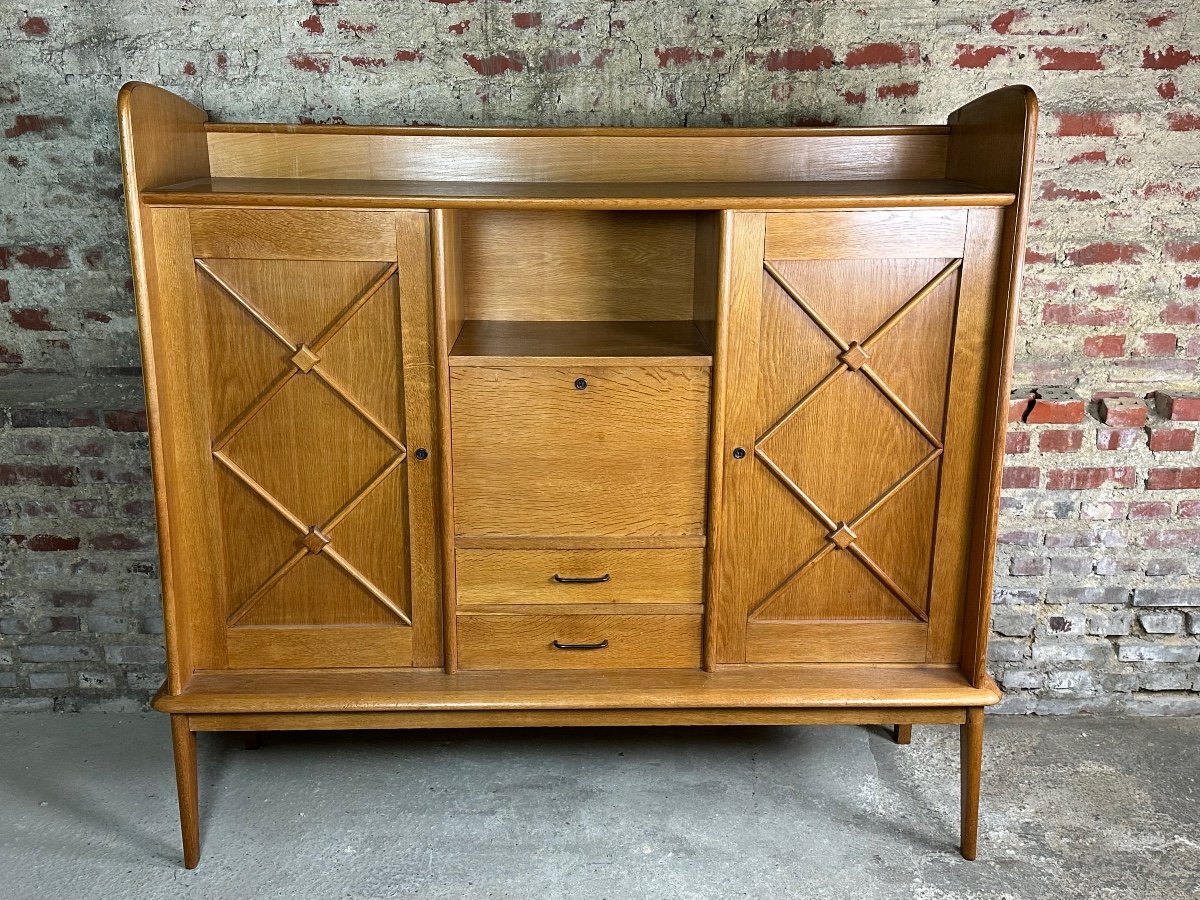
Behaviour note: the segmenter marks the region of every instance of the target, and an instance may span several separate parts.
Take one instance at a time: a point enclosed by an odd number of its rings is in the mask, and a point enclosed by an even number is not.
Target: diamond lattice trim
[[[856,528],[943,454],[943,443],[895,393],[869,364],[871,348],[912,310],[961,267],[961,259],[951,260],[937,275],[899,307],[862,342],[844,340],[768,260],[763,262],[765,271],[836,347],[838,364],[756,440],[755,456],[772,474],[827,530],[827,542],[790,574],[751,610],[750,617],[755,619],[781,593],[830,552],[848,552],[921,622],[929,619],[923,604],[916,601],[870,557],[857,542]],[[869,381],[925,440],[931,448],[920,460],[848,522],[836,522],[768,455],[767,446],[775,435],[817,396],[841,377],[848,377],[857,372]]]
[[[259,325],[290,352],[289,367],[278,375],[264,391],[238,415],[213,444],[212,457],[249,490],[299,533],[298,547],[295,553],[275,570],[228,618],[228,624],[237,625],[279,581],[307,555],[321,553],[407,626],[412,621],[398,604],[338,552],[333,545],[332,531],[406,459],[407,449],[394,434],[322,369],[320,351],[397,272],[396,264],[389,264],[359,292],[310,345],[292,341],[281,328],[202,260],[197,258],[194,264]],[[294,377],[315,376],[393,448],[393,454],[380,470],[330,517],[323,523],[306,523],[225,453],[231,442]]]

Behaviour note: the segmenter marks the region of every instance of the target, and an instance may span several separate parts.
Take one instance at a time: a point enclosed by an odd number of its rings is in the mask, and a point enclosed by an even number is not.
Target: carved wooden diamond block
[[[856,371],[870,359],[869,354],[856,342],[851,342],[846,350],[839,354],[838,359],[852,371]]]
[[[315,554],[319,553],[332,541],[314,525],[301,541],[305,547],[310,553]]]
[[[299,348],[293,356],[291,360],[301,372],[307,373],[320,361],[320,357],[305,344],[301,344]]]
[[[840,549],[845,549],[857,539],[857,535],[844,523],[839,523],[837,529],[832,532],[828,535],[828,539],[836,545]]]

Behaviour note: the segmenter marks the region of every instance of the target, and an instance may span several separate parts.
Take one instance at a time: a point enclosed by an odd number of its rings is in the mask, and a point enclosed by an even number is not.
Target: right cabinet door
[[[739,213],[727,216],[730,286],[723,386],[725,422],[720,436],[724,461],[716,501],[715,595],[711,601],[716,663],[831,662],[949,663],[957,660],[967,592],[979,437],[983,424],[1001,210],[950,209],[821,211],[771,214]]]

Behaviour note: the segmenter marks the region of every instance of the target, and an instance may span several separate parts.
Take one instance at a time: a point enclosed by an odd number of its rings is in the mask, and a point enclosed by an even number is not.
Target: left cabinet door
[[[190,669],[435,666],[441,664],[441,606],[435,519],[436,426],[432,358],[432,297],[427,213],[411,212],[161,208],[153,210],[150,229],[154,286],[143,320],[155,458],[169,646],[188,660]]]

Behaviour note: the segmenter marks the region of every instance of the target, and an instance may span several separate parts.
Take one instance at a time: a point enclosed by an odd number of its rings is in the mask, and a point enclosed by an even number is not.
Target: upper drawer
[[[457,593],[460,605],[488,604],[701,603],[704,551],[701,547],[670,549],[459,549],[456,554]]]
[[[455,528],[457,534],[489,536],[679,536],[704,534],[710,377],[707,367],[462,367],[451,372]]]

